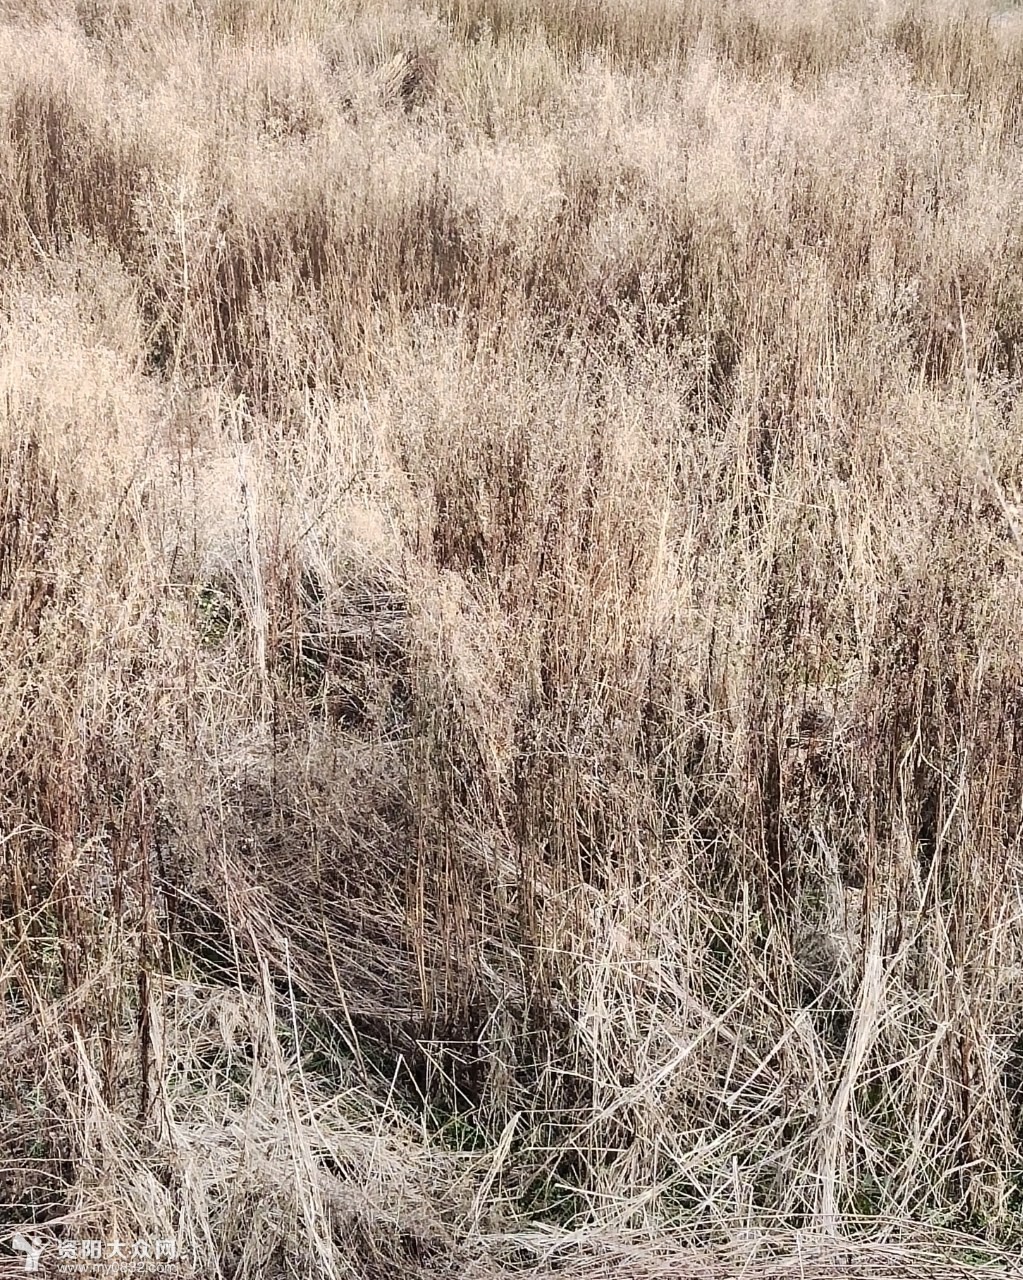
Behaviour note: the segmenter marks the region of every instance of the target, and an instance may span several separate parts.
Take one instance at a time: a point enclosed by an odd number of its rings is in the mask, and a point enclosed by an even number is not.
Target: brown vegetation
[[[982,10],[908,0],[383,0],[12,0],[0,7],[0,1220],[57,1239],[174,1238],[199,1274],[222,1277],[561,1274],[577,1277],[1004,1274],[1023,1243],[1023,354],[1023,30]]]

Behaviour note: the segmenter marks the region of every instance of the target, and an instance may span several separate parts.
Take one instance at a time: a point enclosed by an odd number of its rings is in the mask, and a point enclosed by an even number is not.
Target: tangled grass
[[[62,1241],[173,1239],[187,1273],[235,1280],[290,1276],[834,1277],[1006,1275],[1023,1246],[1023,415],[1023,26],[1010,14],[910,0],[360,0],[34,0],[0,7],[0,995],[0,1219],[43,1240],[45,1271]]]

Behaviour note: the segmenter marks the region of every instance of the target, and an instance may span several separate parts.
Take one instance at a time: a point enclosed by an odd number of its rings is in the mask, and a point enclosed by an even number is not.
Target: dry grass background
[[[1011,17],[913,0],[363,0],[7,0],[0,26],[0,1218],[47,1238],[174,1238],[202,1276],[762,1277],[1006,1275],[1023,1244],[1023,506],[1023,33]]]

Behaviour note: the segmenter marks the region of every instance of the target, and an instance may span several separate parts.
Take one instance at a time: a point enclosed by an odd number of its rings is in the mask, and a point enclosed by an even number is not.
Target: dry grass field
[[[40,1273],[114,1274],[110,1241],[175,1241],[174,1274],[215,1278],[758,1280],[1011,1275],[1023,1237],[1023,20],[929,0],[1,0],[0,32],[0,1276],[24,1274],[16,1231],[42,1242]]]

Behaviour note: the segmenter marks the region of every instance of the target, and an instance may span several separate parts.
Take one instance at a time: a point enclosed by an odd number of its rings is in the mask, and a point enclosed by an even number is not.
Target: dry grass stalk
[[[45,0],[0,8],[0,760],[0,1222],[57,1240],[171,1238],[202,1275],[340,1275],[917,1276],[1004,1275],[1023,1243],[1023,993],[1021,437],[1023,42],[980,4],[471,0],[399,3]]]

